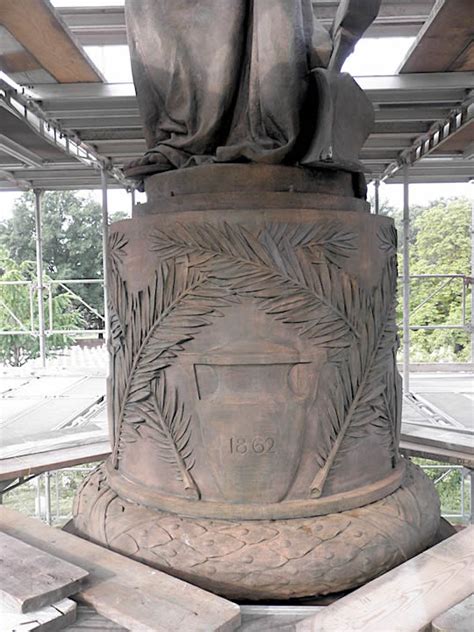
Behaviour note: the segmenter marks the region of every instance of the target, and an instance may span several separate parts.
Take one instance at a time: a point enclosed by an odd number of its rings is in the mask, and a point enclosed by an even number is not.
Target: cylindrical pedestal
[[[162,569],[234,598],[281,598],[339,591],[361,583],[429,545],[439,524],[439,509],[431,483],[412,467],[408,473],[398,451],[401,410],[400,380],[395,363],[397,336],[395,320],[396,236],[391,219],[368,214],[366,203],[352,197],[351,174],[309,172],[285,167],[215,166],[149,178],[149,202],[138,217],[111,226],[109,291],[111,370],[109,397],[113,453],[106,466],[83,486],[76,503],[75,525],[82,534]],[[246,193],[238,195],[244,179]]]

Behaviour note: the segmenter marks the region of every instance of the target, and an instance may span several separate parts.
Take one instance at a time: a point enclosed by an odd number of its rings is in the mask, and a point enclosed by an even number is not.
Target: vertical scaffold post
[[[470,485],[470,516],[469,520],[470,524],[474,524],[474,471],[473,469],[469,469],[469,473],[468,473]]]
[[[40,357],[42,366],[46,367],[46,336],[44,306],[43,256],[42,241],[42,202],[44,191],[35,188],[34,192],[35,198],[35,224],[36,246],[37,287],[38,319],[38,329]]]
[[[471,351],[471,363],[474,363],[474,180],[471,180],[471,277],[470,281],[471,297],[471,314],[470,329]]]
[[[409,375],[410,365],[410,275],[409,252],[409,231],[410,227],[409,198],[409,165],[405,163],[403,169],[403,386],[405,394],[410,391],[410,379]]]
[[[51,505],[51,491],[50,478],[51,474],[48,471],[44,473],[45,504],[45,520],[49,526],[52,524]]]
[[[374,203],[375,207],[375,214],[379,215],[380,207],[380,201],[379,194],[380,180],[376,179],[374,183],[375,195]]]
[[[108,258],[107,254],[108,244],[108,175],[105,166],[102,166],[101,173],[102,195],[102,225],[103,247],[103,270],[104,288],[103,295],[104,299],[105,335],[104,336],[106,343],[109,337],[109,322],[108,313],[107,290],[108,266]]]
[[[133,216],[133,213],[136,202],[136,193],[134,188],[131,188],[130,192],[131,196],[131,216]]]

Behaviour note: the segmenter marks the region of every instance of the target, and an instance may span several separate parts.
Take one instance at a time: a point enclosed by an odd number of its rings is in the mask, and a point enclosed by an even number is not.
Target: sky
[[[387,75],[394,74],[412,43],[414,38],[407,37],[403,38],[366,38],[358,42],[354,52],[345,63],[343,70],[355,76],[372,75]],[[110,83],[132,82],[132,78],[128,50],[127,46],[110,46],[104,47],[90,46],[85,48],[86,52],[101,71]],[[414,205],[425,205],[442,197],[461,196],[471,197],[473,186],[469,184],[414,184],[410,186],[410,202]],[[382,184],[380,188],[380,199],[395,207],[401,207],[403,203],[402,185],[392,184]],[[124,0],[52,0],[52,4],[57,7],[86,6],[119,6],[124,4]],[[120,190],[111,190],[109,194],[109,209],[129,213],[131,208],[130,195]],[[0,221],[11,216],[14,203],[20,193],[0,193]],[[101,202],[101,191],[81,192],[84,196],[91,195],[97,202]]]

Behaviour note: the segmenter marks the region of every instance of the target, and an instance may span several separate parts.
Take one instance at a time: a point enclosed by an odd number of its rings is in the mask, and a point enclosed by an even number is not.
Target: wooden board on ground
[[[127,629],[107,619],[88,606],[82,605],[78,605],[77,608],[76,621],[67,627],[67,632],[127,632]]]
[[[432,623],[432,632],[471,632],[474,628],[474,595],[471,595],[469,598],[463,601],[435,619]]]
[[[235,632],[271,632],[279,630],[281,626],[301,620],[319,611],[323,606],[271,606],[261,605],[255,606],[243,605],[241,609],[242,622]],[[125,628],[103,617],[87,606],[79,605],[77,609],[77,615],[75,623],[67,628],[67,632],[89,632],[93,630],[97,632],[127,632]]]
[[[238,632],[273,632],[283,627],[290,626],[314,614],[324,608],[324,606],[298,606],[294,605],[290,606],[282,605],[275,606],[259,605],[243,605],[241,609],[242,625],[238,628]]]
[[[68,598],[59,602],[30,613],[16,613],[0,608],[0,628],[1,632],[55,632],[63,629],[67,626],[74,623],[76,616],[76,603]]]
[[[314,616],[298,623],[293,628],[298,632],[344,632],[348,631],[379,632],[417,632],[447,610],[466,598],[474,591],[474,526],[471,526],[369,583],[321,611]]]
[[[81,568],[40,550],[4,533],[0,532],[0,607],[21,613],[30,612],[57,602],[75,593],[79,590],[82,581],[88,576],[88,572]]]
[[[68,533],[53,528],[5,507],[0,507],[0,530],[48,553],[59,557],[88,570],[90,574],[76,598],[81,602],[92,606],[99,614],[135,632],[174,632],[181,630],[188,632],[210,632],[214,631],[229,632],[236,629],[240,623],[240,608],[236,604],[175,578]]]

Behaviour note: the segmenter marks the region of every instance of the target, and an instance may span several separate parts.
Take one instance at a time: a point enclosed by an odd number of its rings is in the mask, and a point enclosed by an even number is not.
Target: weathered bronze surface
[[[135,175],[215,162],[234,162],[245,161],[274,164],[299,164],[312,167],[329,162],[359,171],[358,153],[370,130],[373,118],[371,105],[352,77],[337,72],[359,38],[377,15],[380,0],[343,0],[331,30],[326,30],[316,18],[311,0],[126,0],[126,14],[133,73],[148,149],[147,154],[128,173]]]
[[[367,130],[367,100],[348,79],[334,71],[348,46],[347,35],[334,28],[333,69],[319,74],[322,83],[312,83],[287,69],[288,95],[277,80],[261,93],[277,111],[273,120],[279,131],[270,143],[263,108],[260,129],[251,121],[258,108],[250,99],[244,119],[239,104],[253,93],[255,46],[283,55],[291,68],[299,68],[308,34],[294,22],[312,3],[300,1],[210,2],[128,0],[137,90],[148,109],[144,122],[152,152],[130,170],[144,181],[148,202],[136,207],[133,219],[116,223],[110,228],[108,281],[111,367],[108,397],[113,456],[82,488],[76,501],[75,526],[85,536],[225,595],[250,599],[302,596],[342,590],[368,580],[431,544],[439,523],[439,508],[432,483],[399,456],[401,387],[396,365],[396,233],[391,219],[370,214],[356,156]],[[214,69],[243,60],[231,113],[218,118],[229,134],[212,126],[199,95],[206,92],[206,73],[200,73],[203,58],[188,56],[214,8],[217,31],[210,37],[220,52]],[[321,109],[316,117],[305,118],[303,104],[311,83]],[[201,7],[182,34],[177,25],[192,3]],[[336,22],[343,24],[350,17],[357,2],[345,1]],[[321,165],[321,153],[306,161],[308,146],[332,148]],[[309,120],[314,127],[305,147],[300,135]],[[208,143],[194,144],[203,129],[212,129]],[[173,106],[175,128],[169,121],[168,103]],[[222,49],[224,40],[234,42],[236,50]],[[232,88],[223,82],[218,101]],[[172,67],[165,81],[157,69]],[[188,134],[199,119],[198,136]],[[274,25],[280,40],[269,38]],[[176,55],[164,54],[174,45]],[[252,163],[230,164],[244,158]]]

